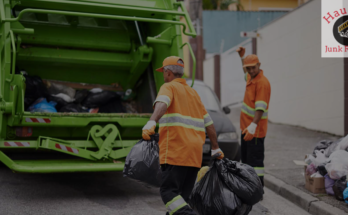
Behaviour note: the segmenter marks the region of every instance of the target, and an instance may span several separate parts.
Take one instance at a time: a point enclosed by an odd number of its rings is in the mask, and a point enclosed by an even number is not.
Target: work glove
[[[217,149],[213,150],[211,150],[211,156],[214,157],[214,155],[220,154],[221,155],[215,158],[220,160],[224,158],[224,154],[220,148]]]
[[[245,134],[244,138],[243,138],[245,141],[249,141],[253,139],[254,138],[255,130],[256,130],[257,124],[256,124],[252,122],[247,128],[243,130],[242,134]]]
[[[243,58],[245,54],[245,48],[244,47],[240,47],[235,51],[237,51],[240,57]]]
[[[151,139],[150,135],[154,135],[155,134],[156,122],[152,120],[148,121],[146,125],[143,127],[142,132],[142,138],[145,140],[151,140]]]

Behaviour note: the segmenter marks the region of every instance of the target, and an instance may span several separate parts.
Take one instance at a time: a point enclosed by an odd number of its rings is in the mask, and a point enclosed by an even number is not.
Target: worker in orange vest
[[[156,70],[163,73],[165,84],[163,84],[154,103],[154,112],[150,119],[143,128],[143,139],[149,140],[151,135],[155,134],[156,122],[159,122],[159,151],[162,174],[162,180],[160,190],[161,197],[170,215],[191,214],[196,214],[187,203],[195,182],[198,172],[201,167],[203,151],[203,147],[206,137],[206,131],[211,141],[212,155],[220,153],[218,159],[222,159],[224,156],[218,145],[216,132],[211,118],[205,108],[198,94],[194,89],[187,85],[186,80],[182,78],[184,71],[184,63],[182,59],[178,57],[173,56],[166,58],[163,62],[163,67]]]
[[[264,142],[267,131],[269,101],[270,103],[271,87],[269,81],[264,75],[263,70],[259,69],[261,64],[257,56],[253,54],[249,55],[244,58],[245,48],[239,47],[237,50],[242,60],[244,73],[245,73],[246,89],[240,117],[240,127],[242,132],[241,139],[241,156],[242,162],[253,167],[257,173],[263,185],[264,185],[263,176],[264,178]]]

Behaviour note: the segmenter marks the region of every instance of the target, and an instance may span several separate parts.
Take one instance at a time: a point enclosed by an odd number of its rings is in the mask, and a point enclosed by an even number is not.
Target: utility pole
[[[202,0],[189,0],[190,7],[189,11],[190,17],[194,24],[196,31],[197,35],[196,38],[190,38],[190,43],[194,52],[196,59],[196,79],[199,80],[203,80],[203,62],[205,58],[205,52],[203,48],[202,26],[202,11],[203,9]],[[192,71],[193,63],[191,58],[190,67],[191,74],[192,76]]]

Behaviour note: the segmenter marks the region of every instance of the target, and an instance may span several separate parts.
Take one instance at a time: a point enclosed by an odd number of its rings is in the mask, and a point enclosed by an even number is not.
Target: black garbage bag
[[[122,104],[121,99],[117,98],[112,101],[100,107],[98,112],[101,113],[124,113],[126,112],[125,109]]]
[[[59,110],[63,107],[69,104],[68,102],[67,102],[63,99],[62,98],[50,95],[47,97],[47,101],[53,101],[57,103],[57,105],[55,106],[57,110]]]
[[[77,104],[71,103],[72,104],[68,104],[59,109],[59,112],[73,112],[77,113],[86,112],[88,111],[83,109],[82,108],[81,106]]]
[[[76,91],[75,95],[75,99],[74,103],[78,104],[82,103],[83,100],[88,96],[90,92],[87,90],[78,90],[80,91]]]
[[[333,186],[333,190],[336,198],[337,200],[344,201],[343,192],[347,187],[347,185],[346,176],[341,177],[339,180],[337,180]]]
[[[320,175],[324,176],[329,173],[327,171],[327,169],[326,171],[325,165],[321,165],[317,167],[318,171],[320,174]]]
[[[226,158],[216,162],[216,165],[218,172],[221,176],[221,178],[224,182],[229,188],[231,190],[245,203],[249,205],[254,205],[262,199],[264,193],[262,184],[258,176],[253,167],[249,166],[249,165],[234,161],[230,160]]]
[[[81,104],[85,107],[92,108],[100,107],[108,103],[113,100],[121,97],[118,93],[110,91],[101,91],[103,92],[95,93],[89,93],[87,97],[85,98]]]
[[[190,201],[189,203],[192,208],[201,215],[247,215],[251,210],[253,206],[244,204],[237,196],[224,182],[219,174],[218,166],[221,161],[215,160],[212,164],[209,170],[200,181],[196,183],[190,197]]]
[[[41,78],[37,76],[34,76],[24,75],[25,79],[26,86],[25,91],[25,97],[24,101],[25,105],[25,109],[26,109],[34,102],[39,98],[45,98],[49,95],[46,87]]]
[[[126,158],[125,165],[123,172],[123,176],[126,177],[149,184],[153,186],[159,187],[161,183],[161,175],[162,173],[160,168],[159,155],[159,148],[158,144],[159,138],[159,134],[151,135],[151,140],[147,141],[145,140],[141,140],[132,148],[130,152]]]

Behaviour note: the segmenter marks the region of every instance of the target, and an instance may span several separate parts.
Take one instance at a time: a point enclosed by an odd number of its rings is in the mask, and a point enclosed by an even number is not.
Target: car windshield
[[[212,91],[207,87],[196,84],[193,88],[196,90],[200,97],[204,105],[207,110],[218,111],[220,111],[220,107],[216,98]]]

